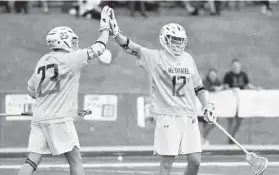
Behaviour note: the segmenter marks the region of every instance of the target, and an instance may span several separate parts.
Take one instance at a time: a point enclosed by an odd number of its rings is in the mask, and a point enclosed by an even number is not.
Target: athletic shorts
[[[174,155],[172,156],[181,155],[186,155],[188,154],[202,152],[202,147],[199,128],[198,121],[197,117],[174,116],[160,115],[157,118],[154,139],[154,154],[165,155]]]
[[[80,148],[79,140],[78,137],[73,121],[66,121],[66,122],[47,124],[49,123],[32,123],[31,126],[31,130],[29,138],[28,148],[28,152],[33,152],[39,154],[45,154],[60,155],[71,151],[75,146],[79,148]]]

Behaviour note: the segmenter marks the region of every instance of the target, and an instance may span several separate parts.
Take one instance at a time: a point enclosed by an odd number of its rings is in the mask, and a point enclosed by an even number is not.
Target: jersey
[[[185,52],[178,58],[174,58],[168,54],[165,50],[153,50],[141,47],[141,55],[138,61],[138,65],[146,70],[148,74],[149,81],[151,102],[150,111],[154,114],[158,114],[186,116],[197,116],[196,101],[196,90],[203,87],[202,81],[197,70],[196,65],[191,55]]]
[[[78,97],[79,81],[81,73],[81,69],[88,64],[88,54],[86,49],[82,50],[78,50],[70,53],[60,52],[51,52],[43,56],[38,62],[34,72],[32,76],[28,82],[28,89],[34,89],[36,102],[33,108],[33,113],[32,122],[49,123],[57,123],[72,120],[77,115],[78,105]]]

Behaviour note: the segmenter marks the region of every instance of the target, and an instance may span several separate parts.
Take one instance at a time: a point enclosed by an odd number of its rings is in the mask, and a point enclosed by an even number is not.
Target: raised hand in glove
[[[102,10],[101,15],[100,24],[100,28],[99,30],[100,32],[104,30],[110,30],[110,21],[112,10],[109,6],[105,6]]]
[[[117,22],[116,17],[115,19],[115,14],[113,9],[111,9],[111,13],[110,26],[110,30],[111,28],[110,32],[110,36],[115,37],[119,34],[120,34],[120,30],[118,25]]]
[[[204,118],[206,122],[207,121],[210,125],[211,124],[215,121],[217,120],[217,118],[214,113],[215,109],[215,107],[213,103],[208,103],[207,105],[203,107]]]

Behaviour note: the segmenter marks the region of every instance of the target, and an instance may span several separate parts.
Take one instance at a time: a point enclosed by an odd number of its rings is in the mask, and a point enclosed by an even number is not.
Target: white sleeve
[[[34,73],[28,81],[27,85],[28,85],[27,89],[28,95],[32,97],[32,98],[36,98],[36,85],[34,81]]]
[[[195,90],[197,90],[202,87],[203,87],[202,79],[201,78],[197,69],[196,63],[195,63],[193,59],[193,72],[194,70],[193,77],[193,81]]]
[[[67,65],[75,70],[78,70],[88,65],[88,58],[89,58],[87,49],[80,49],[82,50],[78,50],[67,54],[64,60],[63,60]]]
[[[144,47],[140,47],[141,55],[137,60],[137,64],[138,66],[143,68],[147,71],[149,71],[156,59],[156,50],[148,49]]]

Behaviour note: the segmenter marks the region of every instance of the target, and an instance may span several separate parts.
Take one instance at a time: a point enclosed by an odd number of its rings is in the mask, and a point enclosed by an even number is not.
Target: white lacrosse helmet
[[[180,25],[178,24],[172,23],[170,23],[162,27],[159,38],[160,39],[160,43],[165,49],[168,52],[173,56],[176,57],[181,56],[187,44],[187,40],[188,40],[185,29]]]
[[[46,39],[47,44],[50,48],[51,49],[61,49],[70,52],[79,49],[78,41],[78,37],[73,31],[70,27],[64,26],[60,26],[62,27],[56,27],[54,28],[47,34]]]

